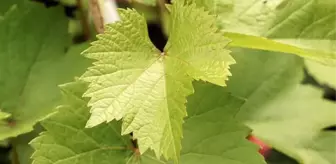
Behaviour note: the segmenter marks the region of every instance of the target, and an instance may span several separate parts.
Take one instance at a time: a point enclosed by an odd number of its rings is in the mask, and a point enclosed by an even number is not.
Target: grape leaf
[[[250,133],[250,129],[249,129],[235,119],[237,113],[245,102],[244,100],[236,98],[227,92],[224,88],[206,83],[194,82],[195,93],[188,98],[187,108],[188,116],[183,127],[184,131],[184,137],[182,142],[183,148],[181,154],[181,163],[196,164],[213,163],[220,164],[224,163],[237,164],[260,164],[265,163],[262,156],[258,152],[258,147],[249,142],[246,138]]]
[[[227,36],[234,41],[229,45],[234,46],[284,52],[296,54],[302,57],[315,60],[327,65],[335,65],[336,53],[335,54],[336,44],[335,22],[336,2],[333,0],[298,0],[294,1],[288,0],[263,0],[249,1],[239,0],[235,1],[229,0],[188,0],[195,1],[199,6],[203,6],[213,13],[218,14],[218,24],[227,32]]]
[[[67,164],[74,163],[101,164],[111,163],[112,161],[117,164],[122,163],[126,163],[126,157],[130,154],[132,150],[130,137],[120,135],[120,127],[118,122],[114,122],[97,126],[93,128],[85,128],[86,122],[90,114],[87,105],[87,101],[81,98],[82,92],[86,88],[86,84],[77,82],[78,83],[70,83],[62,86],[63,94],[66,104],[58,107],[58,111],[49,118],[45,120],[41,123],[46,130],[46,132],[42,133],[39,137],[34,139],[31,144],[36,151],[34,153],[32,157],[35,163],[42,164]]]
[[[322,65],[319,63],[313,61],[305,60],[305,65],[310,75],[311,75],[317,80],[319,84],[324,84],[336,89],[336,79],[335,68],[333,67]]]
[[[286,54],[271,52],[255,50],[244,49],[238,48],[234,48],[232,53],[237,63],[230,68],[234,71],[235,78],[233,75],[228,82],[228,90],[238,97],[249,98],[250,96],[254,96],[256,100],[261,99],[268,100],[272,100],[277,94],[273,93],[280,93],[289,89],[290,84],[297,84],[303,79],[303,75],[302,71],[303,67],[303,61],[299,58],[295,56]],[[257,95],[255,94],[260,92],[264,92]],[[262,101],[258,104],[262,105]],[[250,103],[251,100],[252,99],[248,99]]]
[[[238,64],[232,67],[232,73],[236,75],[230,79],[227,89],[235,95],[248,99],[237,114],[237,118],[243,121],[253,130],[253,134],[271,146],[302,163],[308,164],[319,163],[323,163],[318,156],[306,156],[307,153],[319,154],[323,152],[316,149],[308,150],[304,153],[300,152],[306,149],[306,144],[314,142],[314,137],[318,135],[323,128],[336,124],[335,107],[335,103],[330,102],[322,99],[322,91],[312,87],[300,84],[303,78],[303,62],[294,56],[290,56],[285,54],[275,54],[267,52],[257,51],[250,51],[238,49],[234,56]],[[314,160],[319,162],[310,162]],[[248,56],[243,54],[251,54]]]
[[[236,120],[235,121],[235,116],[241,106],[244,102],[244,100],[234,97],[221,87],[204,83],[197,82],[194,83],[195,93],[188,97],[188,101],[187,106],[188,116],[183,126],[184,133],[184,137],[182,141],[181,164],[200,164],[209,163],[224,164],[228,163],[233,164],[261,164],[266,162],[258,152],[257,146],[247,141],[246,137],[250,134],[250,130]],[[142,161],[147,164],[158,164],[165,163],[145,153],[142,158]]]
[[[11,114],[10,122],[0,125],[0,140],[9,137],[17,136],[19,134],[31,131],[34,124],[48,115],[56,104],[60,96],[57,85],[72,80],[74,76],[81,73],[88,65],[88,61],[77,54],[78,50],[75,52],[64,53],[65,49],[68,44],[67,21],[63,14],[62,8],[54,8],[46,9],[40,4],[27,1],[18,7],[13,7],[4,17],[0,22],[0,94],[0,108],[5,112]]]
[[[214,26],[215,18],[194,5],[184,6],[182,0],[172,5],[172,28],[168,42],[163,53],[156,49],[149,39],[145,19],[133,10],[119,10],[121,21],[106,26],[105,34],[98,35],[98,40],[83,54],[88,58],[97,60],[80,79],[90,83],[89,88],[84,95],[91,98],[88,104],[91,108],[91,116],[86,127],[93,127],[103,122],[123,119],[122,134],[133,133],[134,138],[138,141],[141,154],[149,148],[153,149],[157,156],[173,157],[176,162],[181,150],[182,125],[183,119],[186,115],[185,106],[186,96],[193,93],[192,79],[207,81],[218,85],[225,86],[225,81],[229,75],[229,65],[235,62],[225,47],[229,41]]]
[[[57,113],[42,122],[46,130],[39,137],[34,139],[31,143],[35,150],[33,155],[34,163],[43,164],[68,164],[76,162],[78,163],[97,164],[113,163],[120,164],[153,164],[172,163],[172,161],[159,160],[151,153],[147,152],[143,155],[139,156],[137,149],[131,143],[131,136],[120,136],[121,128],[120,122],[111,122],[107,124],[103,124],[90,128],[85,128],[86,121],[90,116],[87,105],[88,101],[81,96],[87,85],[78,81],[61,86],[65,97],[65,105],[60,106]],[[259,164],[265,163],[260,155],[257,151],[257,146],[247,141],[246,138],[250,130],[233,118],[244,101],[234,97],[226,92],[220,87],[203,83],[195,83],[196,93],[192,96],[188,98],[188,111],[191,115],[186,120],[184,127],[184,133],[183,146],[180,164],[202,164],[206,162],[216,163],[249,164]],[[218,93],[218,97],[208,97],[207,94],[213,92]]]
[[[289,93],[284,94],[275,99],[269,104],[265,106],[268,108],[259,108],[256,115],[252,114],[246,121],[246,124],[253,128],[253,134],[260,138],[265,142],[268,143],[277,149],[298,160],[299,162],[307,164],[324,163],[316,156],[303,155],[299,149],[305,150],[305,144],[308,143],[313,142],[322,128],[336,124],[335,108],[335,104],[322,99],[322,93],[318,89],[307,86],[298,86],[292,89]],[[314,157],[313,160],[318,162],[312,162],[310,157]],[[323,152],[311,152],[318,154]],[[291,129],[287,128],[291,126]]]
[[[317,164],[315,163],[324,164],[333,164],[336,162],[335,155],[336,150],[335,146],[336,142],[335,137],[336,139],[336,133],[334,132],[321,132],[320,134],[313,139],[310,143],[306,143],[306,144],[299,148],[300,155],[305,157],[304,163],[311,164]]]

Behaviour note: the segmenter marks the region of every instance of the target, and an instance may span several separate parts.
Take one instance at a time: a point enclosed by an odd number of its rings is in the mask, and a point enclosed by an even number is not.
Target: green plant
[[[46,0],[45,4],[24,0],[0,1],[0,139],[12,149],[9,158],[13,164],[33,163],[38,164],[108,164],[149,164],[170,163],[193,164],[215,163],[222,164],[258,164],[267,163],[264,157],[258,153],[258,146],[248,141],[247,137],[253,135],[275,149],[303,164],[335,164],[335,132],[324,129],[336,125],[335,103],[323,98],[323,90],[318,85],[302,84],[306,76],[304,69],[322,85],[335,87],[334,71],[336,55],[335,50],[335,20],[336,2],[332,0],[260,0],[254,1],[236,0],[176,0],[169,4],[164,1],[144,0],[119,4],[134,7],[136,9],[118,9],[117,21],[109,24],[104,2],[66,0],[60,1]],[[155,36],[148,28],[148,21],[161,24],[168,40],[164,48],[155,46],[152,41]],[[81,34],[85,40],[92,35],[91,22],[95,23],[96,30],[104,32],[79,44],[72,43],[71,39]],[[72,17],[70,23],[63,10],[65,5],[67,15]],[[160,43],[166,38],[159,38]]]

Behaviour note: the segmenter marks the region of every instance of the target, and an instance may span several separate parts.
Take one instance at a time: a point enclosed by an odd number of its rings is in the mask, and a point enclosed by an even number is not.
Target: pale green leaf
[[[246,103],[242,106],[240,111],[237,115],[237,118],[243,121],[253,130],[253,134],[260,138],[269,145],[302,163],[309,164],[323,163],[319,156],[307,156],[298,149],[306,150],[305,144],[314,142],[314,138],[318,135],[323,128],[336,124],[335,107],[335,103],[322,99],[322,91],[314,87],[300,84],[303,79],[303,62],[294,56],[290,56],[285,54],[273,54],[268,52],[240,50],[236,50],[235,58],[238,64],[232,67],[232,73],[235,75],[229,80],[228,88],[233,94],[247,99]],[[325,152],[318,150],[305,151],[307,153],[321,154]],[[311,162],[313,161],[321,161],[319,162]]]
[[[336,1],[332,0],[297,0],[293,1],[289,0],[257,0],[253,1],[237,0],[236,1],[230,0],[188,0],[196,2],[199,6],[203,6],[213,13],[218,15],[218,23],[230,36],[233,41],[231,46],[260,49],[285,52],[296,54],[302,57],[315,60],[324,64],[335,65],[336,61],[335,45],[336,35],[335,31],[336,25]],[[243,34],[245,35],[230,34],[230,32]],[[325,47],[325,44],[330,45]],[[321,44],[314,44],[317,42]]]
[[[271,40],[264,37],[231,32],[225,32],[225,36],[233,40],[229,45],[233,47],[239,47],[255,49],[264,50],[283,52],[288,53],[297,54],[305,58],[316,61],[325,65],[329,65],[331,66],[335,65],[334,61],[335,59],[334,48],[331,48],[331,44],[332,45],[336,45],[335,41],[325,40],[317,40],[313,41],[309,40],[310,43],[314,43],[307,46],[307,42],[304,44],[298,44],[295,39],[285,39],[279,40],[275,39]],[[316,46],[318,43],[324,46]],[[314,45],[315,47],[310,47],[310,45]],[[321,47],[326,47],[326,49],[322,49]],[[326,45],[330,45],[328,48]]]
[[[46,9],[42,5],[27,1],[21,6],[12,8],[12,10],[5,15],[4,19],[0,21],[0,108],[5,112],[11,114],[10,123],[0,125],[0,139],[17,136],[19,134],[31,131],[34,124],[48,115],[57,103],[60,96],[57,85],[72,80],[74,76],[80,74],[88,66],[88,61],[77,54],[83,49],[83,47],[75,52],[63,53],[68,45],[67,20],[64,16],[61,8],[54,8]]]
[[[215,18],[202,10],[204,9],[199,9],[194,5],[186,7],[180,6],[176,3],[178,5],[173,5],[171,11],[171,19],[169,37],[167,44],[164,49],[167,56],[173,56],[187,63],[188,67],[187,74],[197,80],[201,80],[210,82],[221,86],[225,86],[225,80],[231,75],[229,71],[229,66],[235,63],[234,59],[229,55],[229,51],[224,48],[230,42],[227,38],[220,36],[221,34],[215,26]]]
[[[65,105],[60,106],[57,113],[42,122],[42,125],[47,129],[40,136],[32,141],[31,144],[35,149],[35,153],[33,154],[34,164],[71,164],[75,163],[96,164],[171,164],[173,161],[166,161],[157,159],[153,154],[148,152],[140,156],[137,150],[131,143],[131,136],[120,136],[121,131],[119,122],[112,122],[91,128],[85,128],[86,121],[90,114],[87,105],[87,100],[80,97],[87,86],[82,83],[76,82],[62,86],[65,99]],[[196,93],[188,99],[188,111],[191,115],[186,120],[184,127],[184,133],[183,146],[180,163],[183,164],[203,164],[209,162],[219,164],[224,164],[228,163],[233,164],[261,164],[265,163],[261,155],[257,152],[258,147],[249,142],[246,138],[251,131],[233,118],[244,101],[236,98],[227,93],[220,87],[212,85],[195,83]],[[209,97],[205,95],[216,92],[218,97]],[[205,102],[199,105],[200,101]]]
[[[336,89],[336,69],[333,67],[322,65],[313,61],[305,60],[305,64],[309,74],[313,76],[318,82],[318,83],[330,86],[331,87]]]
[[[220,85],[225,87],[225,81],[229,75],[229,65],[235,62],[225,47],[229,41],[217,29],[215,25],[215,18],[195,6],[185,6],[176,2],[172,7],[172,26],[169,39],[163,53],[156,49],[149,39],[145,18],[133,10],[120,10],[121,21],[106,26],[105,34],[98,35],[98,41],[92,43],[91,47],[83,53],[86,57],[97,60],[80,79],[90,82],[89,88],[83,96],[91,97],[89,104],[92,114],[86,127],[93,127],[103,122],[123,119],[122,134],[133,133],[139,144],[140,153],[144,153],[149,148],[154,149],[156,156],[172,157],[176,162],[180,155],[183,119],[186,115],[185,106],[186,96],[194,92],[191,83],[193,79],[206,81]]]
[[[159,156],[164,153],[166,157],[171,156],[177,157],[181,148],[180,143],[182,132],[182,124],[183,118],[186,114],[184,105],[186,96],[192,93],[191,79],[185,73],[186,66],[180,61],[170,57],[162,55],[152,44],[147,35],[147,29],[144,18],[132,10],[122,10],[120,14],[122,21],[106,27],[107,31],[104,35],[98,36],[99,40],[92,45],[85,53],[87,57],[99,60],[83,75],[82,79],[91,82],[88,90],[84,95],[92,97],[89,103],[92,114],[87,124],[87,127],[93,127],[105,121],[119,120],[124,117],[122,133],[127,134],[133,131],[133,135],[138,141],[141,154],[149,148],[155,149],[157,155]]]

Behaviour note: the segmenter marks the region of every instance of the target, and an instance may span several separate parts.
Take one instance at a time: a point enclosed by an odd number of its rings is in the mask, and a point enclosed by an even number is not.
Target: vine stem
[[[101,13],[101,10],[98,0],[90,0],[88,1],[89,3],[89,9],[90,13],[92,16],[95,27],[97,32],[99,33],[103,33],[104,29],[104,21],[103,17]]]
[[[89,23],[88,22],[87,15],[84,11],[83,7],[82,6],[82,1],[80,0],[76,0],[76,4],[80,12],[80,18],[83,32],[84,36],[84,39],[87,40],[89,39],[90,35]]]
[[[13,141],[13,140],[10,141],[12,148],[11,159],[11,163],[14,164],[20,164],[18,155],[17,151],[16,146]]]
[[[103,33],[104,29],[104,24],[112,23],[116,21],[120,20],[120,18],[117,12],[117,8],[116,1],[114,0],[89,0],[89,8],[91,15],[92,15],[94,24],[97,32],[99,33]]]

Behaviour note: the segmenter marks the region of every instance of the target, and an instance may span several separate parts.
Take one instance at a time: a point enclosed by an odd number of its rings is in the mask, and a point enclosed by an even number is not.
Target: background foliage
[[[87,1],[63,0],[13,0],[0,2],[0,164],[51,164],[90,163],[95,164],[116,163],[139,164],[178,163],[185,164],[224,163],[257,164],[265,163],[276,164],[335,164],[335,127],[336,122],[335,107],[335,38],[335,20],[336,2],[332,0],[258,0],[254,1],[236,0],[177,0],[173,3],[152,0],[118,1],[119,7],[131,7],[135,10],[119,10],[120,22],[106,26],[104,34],[96,34]],[[258,146],[245,139],[251,135],[257,137],[273,149],[263,156],[258,153]]]

